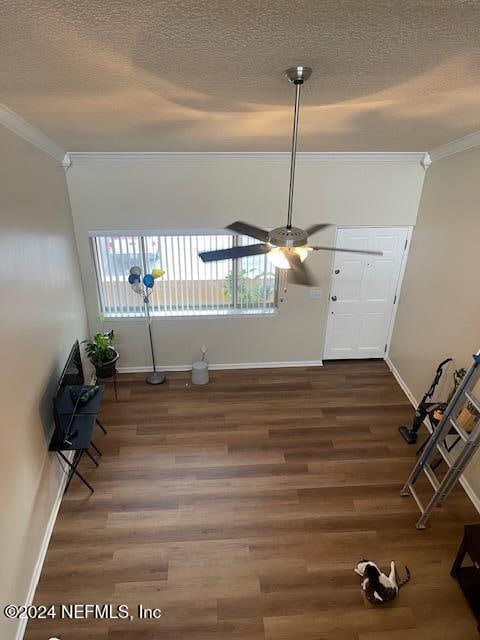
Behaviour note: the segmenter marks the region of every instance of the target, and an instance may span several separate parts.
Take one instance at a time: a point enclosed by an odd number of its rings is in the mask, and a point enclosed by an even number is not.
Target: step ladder
[[[443,505],[461,475],[476,452],[480,442],[480,401],[474,396],[472,391],[480,378],[480,350],[473,358],[473,362],[450,402],[446,408],[442,419],[435,429],[400,493],[403,496],[413,496],[422,514],[416,524],[416,529],[425,529],[431,514],[435,507]],[[415,483],[423,472],[434,489],[434,493],[428,504],[424,507],[414,487]],[[479,414],[470,432],[466,432],[457,422],[458,413],[468,404],[472,405]],[[459,435],[463,443],[461,451],[454,457],[445,449],[445,437],[451,433],[453,429]],[[441,454],[449,468],[442,480],[438,480],[431,465],[433,459],[437,452]]]

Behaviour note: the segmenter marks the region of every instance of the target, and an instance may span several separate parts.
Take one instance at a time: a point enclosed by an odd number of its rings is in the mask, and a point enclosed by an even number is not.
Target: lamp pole
[[[165,375],[159,372],[157,372],[156,367],[154,351],[152,335],[151,326],[151,318],[149,306],[149,300],[147,295],[145,294],[144,299],[146,320],[147,322],[149,337],[151,353],[153,372],[148,374],[146,377],[146,382],[152,385],[161,384],[165,382]]]

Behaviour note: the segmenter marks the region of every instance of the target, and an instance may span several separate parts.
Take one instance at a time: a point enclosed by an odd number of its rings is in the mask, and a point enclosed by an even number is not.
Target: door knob
[[[340,270],[339,269],[335,269],[334,273],[338,275],[340,272]]]
[[[337,301],[337,296],[333,295],[334,296],[331,296],[332,301]]]

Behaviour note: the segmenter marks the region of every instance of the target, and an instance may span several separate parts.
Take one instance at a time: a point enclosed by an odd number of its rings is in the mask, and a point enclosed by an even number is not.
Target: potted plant
[[[120,356],[113,346],[114,336],[113,330],[107,333],[97,333],[92,339],[84,341],[86,354],[94,366],[96,373],[96,377],[102,379],[112,377],[116,371],[116,362]]]
[[[478,413],[474,406],[470,402],[466,402],[464,406],[458,414],[456,418],[457,424],[463,428],[468,432],[470,432],[478,419]],[[454,386],[448,398],[448,403],[450,402],[462,381],[467,372],[465,368],[462,368],[455,370],[453,374]]]
[[[456,369],[453,373],[453,378],[454,384],[453,388],[450,393],[447,400],[447,404],[450,402],[458,388],[466,373],[466,369],[464,368],[458,368],[460,369]]]

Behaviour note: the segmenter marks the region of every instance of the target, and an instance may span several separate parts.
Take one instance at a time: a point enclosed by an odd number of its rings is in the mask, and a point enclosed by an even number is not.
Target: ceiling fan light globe
[[[298,255],[302,263],[307,257],[309,252],[308,248],[304,247],[297,247],[292,250],[292,251]]]
[[[275,246],[267,255],[272,264],[277,268],[284,269],[291,269],[290,265],[283,252],[281,248]]]

